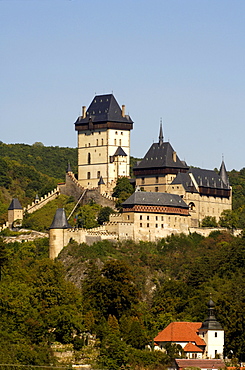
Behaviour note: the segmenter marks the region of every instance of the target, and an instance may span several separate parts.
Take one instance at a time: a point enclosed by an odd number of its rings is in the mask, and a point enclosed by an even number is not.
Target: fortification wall
[[[41,208],[46,204],[51,201],[57,198],[60,193],[58,186],[57,188],[40,198],[40,200],[36,202],[32,202],[32,204],[27,206],[28,207],[24,208],[24,212],[26,212],[30,214]]]

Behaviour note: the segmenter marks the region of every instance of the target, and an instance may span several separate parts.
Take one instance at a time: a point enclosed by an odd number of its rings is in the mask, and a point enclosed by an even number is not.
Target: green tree
[[[125,177],[120,177],[122,178],[118,178],[116,185],[113,190],[113,197],[119,198],[118,199],[116,203],[116,206],[119,210],[121,207],[121,203],[125,201],[134,191],[134,189],[132,185],[130,184],[129,179]]]
[[[109,220],[109,218],[110,214],[114,213],[114,210],[110,207],[106,206],[108,207],[102,207],[99,212],[98,214],[97,221],[101,226],[104,222],[108,222]]]
[[[215,217],[209,216],[205,216],[207,217],[204,217],[201,223],[201,227],[217,227],[218,225]]]
[[[219,224],[222,228],[223,227],[233,230],[237,228],[238,224],[238,216],[236,212],[231,210],[224,210],[221,215],[220,217]]]

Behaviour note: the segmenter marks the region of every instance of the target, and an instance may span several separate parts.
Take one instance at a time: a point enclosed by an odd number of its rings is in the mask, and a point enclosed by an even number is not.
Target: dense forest
[[[216,305],[216,317],[225,330],[225,356],[233,360],[244,360],[245,346],[245,333],[244,326],[245,304],[244,292],[245,286],[244,268],[245,258],[245,237],[238,238],[226,233],[214,232],[206,239],[197,234],[173,236],[163,239],[156,243],[141,242],[137,244],[131,241],[116,244],[105,241],[96,243],[90,247],[84,244],[80,245],[73,241],[64,249],[56,261],[48,260],[48,239],[39,239],[34,242],[8,243],[0,242],[0,264],[1,270],[0,293],[0,363],[39,365],[57,364],[57,359],[53,356],[52,345],[61,345],[74,351],[73,361],[90,363],[95,368],[116,370],[124,368],[133,369],[163,369],[169,364],[179,351],[175,346],[170,346],[165,353],[150,350],[153,338],[172,321],[203,321],[207,315],[207,302],[211,293]],[[89,344],[88,335],[95,339],[93,345]]]
[[[216,306],[216,317],[225,330],[225,356],[234,363],[245,360],[245,299],[243,294],[245,286],[244,266],[245,252],[245,236],[235,237],[230,233],[213,232],[207,239],[197,234],[169,236],[156,243],[143,242],[135,243],[131,241],[114,243],[103,241],[89,246],[71,241],[55,261],[48,260],[48,239],[39,239],[29,242],[6,242],[5,235],[11,235],[11,231],[5,230],[0,235],[0,364],[32,365],[41,366],[58,364],[54,348],[73,352],[72,359],[61,364],[69,366],[73,363],[89,363],[94,368],[113,370],[126,369],[138,369],[160,370],[166,368],[180,350],[175,346],[169,346],[165,353],[153,350],[153,338],[172,321],[203,321],[207,314],[207,302],[211,293]],[[12,197],[18,197],[24,206],[32,201],[37,193],[41,196],[54,188],[58,182],[64,181],[67,162],[71,163],[73,171],[76,172],[77,150],[72,148],[44,147],[40,142],[33,145],[15,144],[8,145],[0,143],[0,223],[6,221],[6,212]],[[233,190],[233,211],[224,214],[223,221],[229,228],[245,228],[245,169],[228,173]],[[61,196],[34,213],[24,218],[24,228],[45,231],[49,228],[56,209],[63,206],[69,215],[74,205],[72,197]],[[95,203],[77,208],[76,218],[70,219],[70,223],[89,228],[101,224],[112,211],[109,207],[101,207]],[[133,190],[130,184],[120,183],[114,190],[116,196],[121,200]],[[137,159],[132,158],[132,165]]]

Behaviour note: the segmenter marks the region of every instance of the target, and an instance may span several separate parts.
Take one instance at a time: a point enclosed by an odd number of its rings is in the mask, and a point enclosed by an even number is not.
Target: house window
[[[91,173],[89,171],[87,174],[87,179],[90,179],[91,175]]]
[[[97,177],[99,180],[100,176],[100,171],[97,171]]]

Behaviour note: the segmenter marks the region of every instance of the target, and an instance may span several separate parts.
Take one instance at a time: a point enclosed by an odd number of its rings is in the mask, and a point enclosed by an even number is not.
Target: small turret
[[[67,170],[66,168],[66,173],[71,172],[72,172],[70,163],[68,160]]]
[[[65,231],[69,228],[71,228],[67,220],[64,208],[59,208],[57,210],[52,223],[50,227],[49,234],[49,255],[51,259],[53,259],[57,257],[64,246],[68,244],[69,240],[68,241],[69,236],[68,235]]]
[[[225,165],[223,158],[222,161],[221,166],[219,171],[219,175],[221,178],[221,179],[226,186],[227,187],[229,187],[229,180]]]

